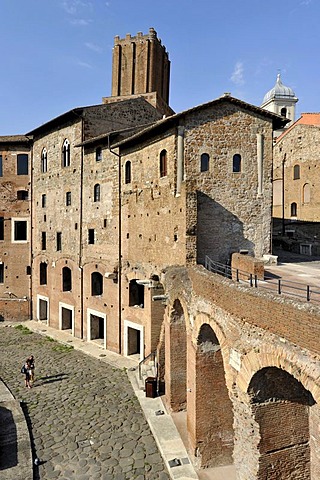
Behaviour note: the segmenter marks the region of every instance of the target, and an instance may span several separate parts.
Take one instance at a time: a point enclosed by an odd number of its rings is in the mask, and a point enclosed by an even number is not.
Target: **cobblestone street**
[[[125,372],[44,336],[33,333],[24,327],[1,325],[0,330],[0,343],[2,355],[1,370],[1,377],[16,399],[23,401],[26,417],[29,423],[35,455],[43,462],[35,471],[34,479],[117,480],[150,479],[165,480],[169,478],[153,437]],[[24,376],[19,372],[23,363],[30,354],[34,354],[36,361],[36,379],[34,387],[30,390],[24,387]]]

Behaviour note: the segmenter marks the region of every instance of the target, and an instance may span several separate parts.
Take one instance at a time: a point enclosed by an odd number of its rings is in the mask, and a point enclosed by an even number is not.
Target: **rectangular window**
[[[42,194],[42,197],[41,202],[42,208],[45,208],[46,206],[46,194]]]
[[[46,232],[42,232],[41,235],[41,248],[42,250],[46,250]]]
[[[0,266],[0,282],[1,284],[4,283],[4,265],[1,261]]]
[[[93,229],[88,229],[88,243],[90,244],[94,244],[95,242],[95,230]]]
[[[0,217],[0,240],[4,240],[4,217]]]
[[[28,200],[28,191],[26,190],[18,190],[17,193],[17,200]]]
[[[14,241],[27,241],[27,221],[25,220],[14,220]]]
[[[57,251],[61,251],[62,249],[62,232],[57,232],[56,237],[56,249]]]
[[[70,206],[71,204],[71,192],[66,192],[66,206]]]
[[[1,154],[0,156],[0,177],[4,176],[3,175],[3,158]]]
[[[17,157],[17,175],[28,175],[28,155],[26,154],[18,154]]]

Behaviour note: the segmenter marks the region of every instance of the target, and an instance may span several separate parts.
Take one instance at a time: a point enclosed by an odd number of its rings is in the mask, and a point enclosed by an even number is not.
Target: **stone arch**
[[[188,401],[188,428],[190,444],[198,466],[205,467],[227,466],[233,463],[232,457],[234,440],[233,427],[233,410],[227,387],[223,357],[220,343],[212,325],[203,321],[205,316],[201,315],[202,324],[198,328],[196,343],[190,350],[187,363],[191,370],[188,374],[190,390]],[[218,337],[224,339],[221,330]]]
[[[172,304],[167,313],[167,319],[165,331],[165,374],[166,396],[166,402],[172,411],[176,412],[186,409],[187,399],[187,344],[186,311],[179,299],[175,299]]]
[[[275,347],[258,353],[252,351],[243,359],[237,384],[241,389],[239,397],[243,400],[238,403],[236,427],[236,436],[242,438],[235,446],[235,461],[240,479],[251,478],[252,473],[257,471],[255,478],[314,480],[320,478],[320,456],[319,452],[320,438],[320,410],[316,402],[319,398],[319,387],[311,376],[315,372],[313,366],[306,362],[304,366],[292,362],[292,354],[288,359],[286,350]],[[244,455],[250,449],[251,462],[243,462]],[[245,450],[241,444],[246,444]]]

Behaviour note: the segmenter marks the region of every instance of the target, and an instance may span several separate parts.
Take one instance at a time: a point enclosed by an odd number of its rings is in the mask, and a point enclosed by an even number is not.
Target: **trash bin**
[[[145,381],[145,387],[146,397],[153,398],[155,398],[157,395],[157,381],[155,377],[147,377]]]

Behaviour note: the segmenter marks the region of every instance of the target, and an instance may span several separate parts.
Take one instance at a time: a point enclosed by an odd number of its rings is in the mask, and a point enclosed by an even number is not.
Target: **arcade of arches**
[[[165,403],[171,412],[186,411],[188,450],[198,467],[234,466],[237,480],[315,480],[320,478],[320,389],[318,383],[320,368],[317,354],[301,348],[270,331],[262,329],[249,318],[239,318],[223,304],[219,289],[228,289],[228,279],[215,280],[208,272],[194,273],[200,267],[194,267],[191,279],[186,280],[186,270],[179,276],[176,268],[166,273],[165,287],[169,297],[164,322],[164,344],[160,355],[165,386]],[[242,291],[250,308],[250,292]]]

